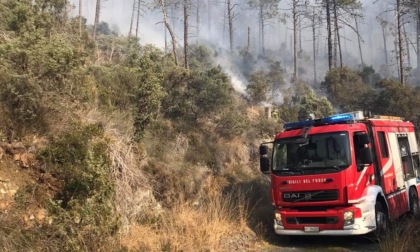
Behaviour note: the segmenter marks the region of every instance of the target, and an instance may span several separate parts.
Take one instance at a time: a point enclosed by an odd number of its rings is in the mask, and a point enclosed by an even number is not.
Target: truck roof
[[[300,129],[310,127],[327,125],[342,124],[347,124],[360,122],[361,123],[368,123],[374,126],[389,127],[413,127],[414,125],[410,122],[404,121],[403,117],[377,115],[373,116],[367,116],[361,111],[354,111],[345,113],[333,115],[328,117],[316,119],[311,119],[295,122],[286,123],[283,128],[287,131],[295,129]]]

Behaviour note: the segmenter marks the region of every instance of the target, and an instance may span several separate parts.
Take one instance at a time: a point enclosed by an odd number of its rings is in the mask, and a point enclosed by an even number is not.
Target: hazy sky
[[[394,3],[396,0],[378,0],[375,5],[373,0],[363,0],[363,7],[364,20],[359,25],[362,42],[362,55],[365,64],[372,65],[378,70],[385,61],[383,35],[382,30],[376,18],[386,7],[391,5],[386,3]],[[223,27],[226,22],[223,17],[224,5],[221,0],[210,0],[213,4],[211,8],[212,12],[209,25],[206,5],[208,0],[204,0],[202,9],[200,34],[201,40],[221,48],[228,49],[228,34]],[[258,19],[256,11],[251,11],[244,0],[231,0],[239,4],[234,10],[238,18],[234,21],[235,30],[234,45],[239,49],[245,48],[247,41],[248,26],[251,30],[251,46],[254,51],[260,50]],[[283,55],[278,56],[286,68],[290,68],[292,60],[292,25],[289,17],[286,25],[275,20],[269,22],[265,28],[265,42],[266,48],[276,51],[283,47]],[[117,26],[122,34],[127,35],[129,30],[133,0],[104,0],[100,20],[108,23],[112,26]],[[150,43],[162,48],[164,44],[164,31],[161,12],[143,7],[144,11],[140,19],[140,44]],[[341,27],[340,32],[344,63],[354,67],[361,62],[356,33],[350,27]],[[317,50],[321,69],[319,74],[321,78],[326,68],[326,28],[324,24],[317,32]],[[305,67],[310,72],[312,68],[309,64],[313,50],[311,29],[303,29],[302,34],[302,48],[309,58],[307,62],[301,60],[301,67]],[[396,61],[394,49],[394,43],[395,37],[391,35],[393,29],[388,29],[387,48],[389,64],[393,68],[396,75]],[[93,24],[96,0],[83,0],[83,14],[87,19],[89,24]],[[171,25],[175,26],[178,42],[182,44],[183,36],[182,12],[175,13],[176,19]],[[196,10],[192,9],[190,19],[190,42],[196,40]],[[280,0],[281,9],[280,13],[290,13],[289,9],[291,0]],[[414,25],[407,24],[407,32],[414,40],[415,34]],[[78,15],[78,0],[70,0],[74,4],[73,15]],[[392,11],[383,15],[393,23],[395,17]],[[410,47],[411,56],[411,63],[415,65],[414,49]],[[350,21],[354,26],[354,21]]]

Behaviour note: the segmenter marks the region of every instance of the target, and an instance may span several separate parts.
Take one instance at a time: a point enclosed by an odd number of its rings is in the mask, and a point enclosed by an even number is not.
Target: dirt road
[[[332,251],[341,252],[351,252],[355,251],[360,252],[371,252],[379,250],[379,244],[365,237],[359,236],[353,237],[333,236],[321,237],[317,236],[301,237],[295,240],[291,240],[287,237],[270,235],[270,238],[267,240],[268,244],[263,250],[265,252],[271,252],[280,251],[284,252],[315,251],[319,251],[328,252]]]

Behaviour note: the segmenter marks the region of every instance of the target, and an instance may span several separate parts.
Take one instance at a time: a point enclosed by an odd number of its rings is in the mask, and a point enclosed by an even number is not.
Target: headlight
[[[352,211],[344,211],[343,216],[343,225],[346,226],[354,224],[354,212]]]
[[[280,213],[279,212],[275,212],[275,221],[277,225],[282,226],[283,226],[282,219],[282,217]]]
[[[353,211],[346,211],[345,210],[344,215],[343,217],[344,221],[348,221],[353,219],[354,217]]]

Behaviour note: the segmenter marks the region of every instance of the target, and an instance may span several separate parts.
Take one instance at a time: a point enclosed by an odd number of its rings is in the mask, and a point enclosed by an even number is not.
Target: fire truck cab
[[[314,119],[284,124],[285,131],[277,134],[273,142],[260,145],[260,168],[262,172],[271,175],[271,194],[274,207],[274,231],[280,235],[357,235],[386,230],[389,221],[408,213],[415,215],[419,214],[420,165],[418,148],[414,125],[399,117],[381,116],[366,116],[361,110],[318,119]]]

